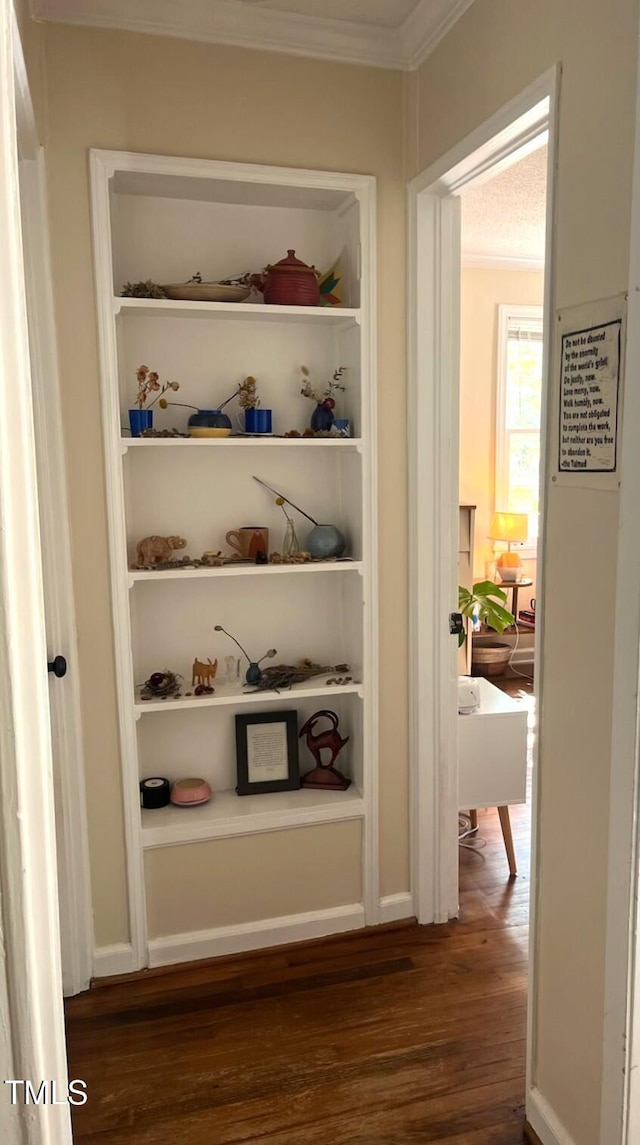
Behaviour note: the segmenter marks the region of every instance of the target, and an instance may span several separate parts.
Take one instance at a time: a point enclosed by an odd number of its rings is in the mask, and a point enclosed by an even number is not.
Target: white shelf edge
[[[321,698],[342,695],[355,695],[362,699],[364,694],[363,684],[352,683],[343,685],[329,686],[323,684],[316,687],[296,685],[292,688],[278,692],[272,690],[256,692],[229,692],[200,697],[190,697],[184,696],[178,699],[162,701],[144,701],[134,700],[134,712],[136,717],[163,711],[179,711],[209,707],[250,706],[267,702],[276,702],[286,706],[288,702],[295,700]]]
[[[188,438],[184,437],[168,438],[119,438],[120,450],[124,454],[131,448],[177,447],[198,448],[280,448],[335,448],[362,453],[362,440],[358,438],[303,438],[267,437]]]
[[[337,561],[302,564],[272,565],[257,565],[253,564],[225,566],[217,568],[206,567],[163,570],[155,572],[150,570],[129,570],[128,575],[130,587],[139,582],[159,582],[171,580],[249,576],[267,576],[332,573],[354,571],[363,575],[363,563],[359,561]]]
[[[157,812],[151,811],[142,812],[142,844],[144,849],[164,847],[241,835],[254,834],[365,817],[365,803],[359,791],[353,787],[345,792],[315,792],[316,805],[268,808],[269,800],[278,800],[278,795],[234,797],[238,801],[237,814],[217,813],[215,792],[211,803],[199,808],[179,808],[170,806]],[[242,807],[246,800],[264,802],[264,810],[244,812]],[[294,798],[299,792],[288,792]],[[159,822],[153,826],[153,820],[156,816]],[[223,791],[224,796],[233,794]],[[170,821],[175,815],[175,822]]]
[[[341,327],[361,324],[361,312],[359,308],[295,306],[280,306],[255,303],[205,302],[185,300],[130,298],[115,296],[113,300],[113,315],[152,317],[187,317],[270,322],[297,322],[301,324],[319,323]]]

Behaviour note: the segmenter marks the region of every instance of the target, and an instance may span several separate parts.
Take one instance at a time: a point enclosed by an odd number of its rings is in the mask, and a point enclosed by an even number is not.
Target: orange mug
[[[248,526],[226,532],[226,543],[237,552],[241,558],[254,560],[259,552],[268,555],[269,550],[268,546],[269,534],[268,528],[260,526]]]

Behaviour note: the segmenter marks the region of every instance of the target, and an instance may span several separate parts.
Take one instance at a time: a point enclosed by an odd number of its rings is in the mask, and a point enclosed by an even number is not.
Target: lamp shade
[[[525,542],[528,538],[528,514],[498,511],[493,514],[489,535],[490,539],[506,542]]]

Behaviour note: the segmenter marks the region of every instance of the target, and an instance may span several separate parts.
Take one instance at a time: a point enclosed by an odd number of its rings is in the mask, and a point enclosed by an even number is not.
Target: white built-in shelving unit
[[[100,151],[91,152],[94,239],[101,361],[105,461],[133,967],[148,965],[144,850],[351,819],[362,821],[363,921],[377,922],[378,903],[374,253],[375,181],[372,177]],[[314,405],[299,393],[300,366],[307,365],[315,382],[323,385],[339,364],[348,366],[346,387],[335,414],[351,419],[352,438],[131,438],[126,428],[141,362],[181,385],[174,399],[208,409],[217,407],[248,373],[257,377],[262,405],[273,409],[275,434],[307,427]],[[350,740],[337,765],[353,779],[348,792],[301,791],[236,797],[235,713],[295,707],[301,723],[318,708],[333,708]],[[280,549],[286,520],[272,498],[252,480],[255,474],[290,496],[317,519],[336,523],[348,538],[347,560],[312,565],[230,566],[153,572],[132,568],[137,541],[150,534],[184,536],[190,556],[225,547],[225,532],[255,522],[270,528],[270,549]],[[345,269],[344,307],[267,306],[252,299],[234,304],[121,298],[125,281],[181,282],[199,270],[208,280],[263,268],[293,248],[304,261],[327,269],[341,252]],[[274,645],[279,661],[294,662],[306,655],[324,664],[349,663],[353,682],[331,687],[322,676],[281,694],[227,687],[217,679],[213,696],[186,697],[193,658],[222,660],[235,649],[213,626],[229,628],[257,658]],[[209,780],[215,795],[205,807],[140,811],[139,780],[152,773],[178,779],[195,773]],[[142,702],[137,690],[150,673],[167,668],[182,674],[186,683],[179,700]],[[155,427],[185,429],[190,410],[155,407]],[[301,772],[314,765],[301,742]],[[306,535],[305,520],[295,515],[301,543]]]

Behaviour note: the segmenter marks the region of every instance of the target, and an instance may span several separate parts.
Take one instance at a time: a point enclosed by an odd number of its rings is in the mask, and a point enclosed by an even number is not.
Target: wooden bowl
[[[250,287],[225,285],[217,283],[204,282],[202,283],[183,283],[163,284],[163,289],[169,299],[178,300],[224,302],[243,302],[251,292]]]

